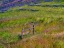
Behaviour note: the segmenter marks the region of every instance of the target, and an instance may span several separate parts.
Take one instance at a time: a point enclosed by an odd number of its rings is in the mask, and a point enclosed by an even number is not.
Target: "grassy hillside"
[[[32,6],[24,5],[26,6],[17,7],[19,6],[11,8],[7,11],[3,13],[0,13],[0,48],[5,48],[3,47],[10,48],[64,48],[64,15],[63,11],[64,13],[64,8],[62,7],[48,7],[36,6]],[[64,3],[51,2],[53,3],[49,2],[44,3],[46,2],[42,3],[40,3],[41,5],[45,4],[43,5],[50,4],[48,5],[57,4],[62,4]],[[29,33],[28,34],[23,36],[23,39],[21,39],[20,35],[21,35],[23,30],[21,29],[25,28],[24,29],[25,34],[27,32],[31,32]],[[35,33],[33,36],[33,31],[32,26],[34,22],[35,30],[34,29]]]

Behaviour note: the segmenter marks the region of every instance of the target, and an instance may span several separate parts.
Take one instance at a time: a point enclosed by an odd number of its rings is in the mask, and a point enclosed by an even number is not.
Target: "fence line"
[[[35,26],[33,22],[32,25],[30,28],[26,29],[22,28],[21,36],[19,37],[23,38],[23,35],[30,34],[32,30],[32,33],[34,36],[35,32]],[[27,33],[27,31],[28,31],[28,32]]]

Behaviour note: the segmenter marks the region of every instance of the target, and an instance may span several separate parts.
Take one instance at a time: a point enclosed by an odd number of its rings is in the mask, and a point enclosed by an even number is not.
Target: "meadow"
[[[17,7],[19,6],[11,8],[7,11],[3,13],[0,13],[0,48],[64,48],[64,34],[63,36],[64,28],[64,7],[47,7],[37,6],[33,6],[23,5],[25,6]],[[25,38],[21,39],[19,37],[19,36],[22,32],[23,27],[24,29],[27,33],[26,29],[30,29],[32,26],[31,22],[34,22],[35,28],[35,33],[33,36],[32,32],[32,28],[30,31],[31,34],[29,34],[22,36]],[[45,4],[51,4],[51,2],[46,2],[48,3],[40,3],[41,5],[43,4],[47,5]],[[56,3],[52,2],[52,4],[64,4],[62,3]],[[59,35],[54,36],[56,35],[51,35],[52,34],[57,34]],[[59,33],[63,33],[60,35],[57,33]],[[45,35],[46,33],[47,35]],[[50,35],[48,35],[49,33]]]

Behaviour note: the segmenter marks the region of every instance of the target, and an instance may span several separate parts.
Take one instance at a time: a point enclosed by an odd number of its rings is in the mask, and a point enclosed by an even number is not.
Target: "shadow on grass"
[[[15,11],[27,11],[36,12],[40,10],[31,9],[27,9],[21,8],[23,9],[19,9]]]

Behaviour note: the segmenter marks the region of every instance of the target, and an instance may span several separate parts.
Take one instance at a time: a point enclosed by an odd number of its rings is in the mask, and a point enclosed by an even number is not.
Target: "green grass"
[[[49,31],[46,33],[56,33],[64,31],[64,8],[62,7],[48,7],[34,6],[28,6],[27,5],[20,7],[10,8],[7,12],[3,13],[0,13],[0,20],[1,18],[2,22],[0,22],[0,38],[6,42],[7,41],[9,42],[7,43],[14,42],[15,42],[19,40],[18,35],[17,36],[18,32],[21,32],[22,30],[22,28],[27,27],[28,29],[30,22],[37,22],[37,24],[35,24],[35,28],[36,34],[34,35],[39,34],[43,35],[41,34],[47,31],[45,30]],[[32,46],[36,48],[47,48],[45,47],[54,48],[60,48],[61,45],[61,48],[63,48],[64,46],[64,44],[63,39],[59,40],[59,41],[55,39],[52,39],[52,37],[48,37],[46,36],[44,37],[43,36],[39,37],[35,38],[37,39],[31,40],[30,39],[25,42],[22,43],[24,44],[21,43],[17,46],[20,48],[22,48],[20,47],[25,48],[25,46],[29,48],[33,47]],[[60,3],[48,2],[44,3],[46,2],[40,4],[52,4],[50,3],[55,4],[62,4],[64,3]],[[25,35],[24,38],[30,37],[33,35],[29,34],[27,35]],[[29,9],[38,10],[37,12],[34,12]],[[20,9],[23,8],[27,10],[18,10]],[[28,23],[28,25],[23,25],[27,23]],[[51,28],[55,28],[56,29],[53,29]],[[0,47],[2,48],[1,44]],[[49,30],[51,29],[51,31]],[[10,20],[7,20],[8,19]],[[46,46],[47,45],[49,46]]]
[[[0,40],[1,41],[5,43],[9,43],[18,41],[19,40],[18,35],[14,35],[6,31],[2,32],[0,32],[0,38],[1,36]],[[0,43],[1,43],[2,42],[0,42]]]
[[[64,21],[64,13],[63,12],[64,12],[64,8],[63,7],[58,7],[58,8],[53,7],[51,8],[51,7],[38,7],[38,6],[27,6],[27,5],[21,7],[12,8],[8,11],[4,13],[0,14],[0,18],[5,18],[3,22],[0,24],[0,28],[4,28],[5,27],[6,28],[6,27],[13,27],[17,25],[21,25],[27,23],[35,21],[35,22],[42,21],[43,22],[44,21],[44,24],[46,24],[49,23],[53,21],[54,22],[56,20],[57,21],[57,18],[59,20],[58,22],[61,20],[59,18],[62,18],[62,20],[61,21]],[[24,9],[34,9],[34,10],[40,10],[36,12],[33,12],[29,10],[29,11],[26,10],[26,11],[19,10],[20,8],[24,8]],[[10,20],[9,21],[5,21],[8,17]],[[12,10],[12,11],[11,11]],[[11,19],[10,18],[11,18]]]

